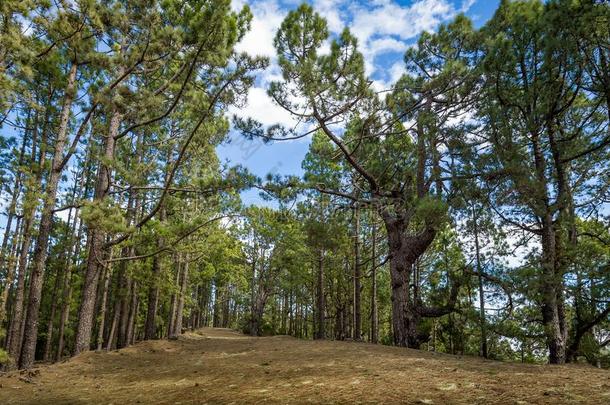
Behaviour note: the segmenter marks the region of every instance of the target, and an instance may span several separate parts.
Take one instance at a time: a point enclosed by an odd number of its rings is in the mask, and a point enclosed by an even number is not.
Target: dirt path
[[[359,343],[303,341],[288,337],[250,338],[225,329],[203,329],[194,333],[188,333],[177,341],[144,342],[123,350],[107,353],[90,352],[58,365],[42,366],[33,372],[25,373],[14,372],[0,377],[0,404],[33,403],[37,404],[58,403],[85,404],[98,403],[184,404],[225,403],[245,404],[264,403],[322,403],[489,404],[548,404],[571,403],[610,404],[610,372],[583,366],[560,367],[510,364]]]

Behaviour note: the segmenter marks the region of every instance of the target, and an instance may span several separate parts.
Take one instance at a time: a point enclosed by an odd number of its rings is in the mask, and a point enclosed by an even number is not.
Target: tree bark
[[[377,276],[376,253],[376,227],[373,223],[372,230],[372,234],[371,271],[371,331],[371,343],[378,343],[378,314],[377,291]]]
[[[405,220],[399,216],[395,217],[386,212],[381,212],[388,236],[388,250],[390,257],[391,298],[392,304],[392,328],[394,345],[413,348],[419,348],[418,327],[422,317],[422,309],[417,302],[413,302],[410,285],[413,267],[418,258],[423,254],[433,241],[436,234],[435,230],[427,228],[418,235],[410,236],[405,235]]]
[[[176,317],[174,328],[174,336],[176,337],[181,334],[182,334],[183,316],[184,307],[188,284],[188,277],[189,267],[188,256],[187,256],[183,265],[181,280],[180,285],[180,290],[177,302]]]
[[[0,272],[4,269],[6,262],[7,249],[13,220],[16,213],[16,207],[21,188],[21,182],[22,174],[20,170],[15,174],[14,183],[10,202],[7,213],[7,220],[0,250]],[[0,294],[0,328],[6,319],[7,304],[9,291],[12,285],[15,273],[15,268],[9,262],[6,268],[6,274],[5,281]],[[25,149],[28,137],[28,131],[25,131],[19,154],[18,163],[18,167],[24,164]],[[13,234],[13,246],[18,242],[19,223]],[[31,125],[29,118],[30,112],[28,112],[28,118],[25,125]]]
[[[354,320],[353,339],[356,341],[360,341],[362,337],[361,294],[361,276],[360,243],[360,208],[356,206],[354,214],[354,277]]]
[[[552,364],[561,364],[565,363],[566,357],[566,340],[563,333],[559,299],[558,292],[558,287],[561,288],[561,283],[555,270],[556,256],[556,244],[555,233],[551,216],[548,213],[543,219],[542,242],[542,249],[543,253],[541,278],[540,282],[542,295],[542,316],[545,336],[549,350],[549,362]]]
[[[79,314],[79,319],[76,332],[75,355],[90,349],[96,293],[99,280],[100,268],[104,254],[103,248],[105,233],[93,224],[89,230],[88,238],[90,243]],[[102,202],[108,193],[113,170],[108,166],[114,157],[115,142],[122,116],[116,106],[112,110],[108,133],[104,140],[104,154],[98,170],[94,199],[95,202]]]
[[[67,139],[68,127],[71,107],[76,93],[76,84],[77,66],[74,62],[70,68],[62,110],[54,147],[55,148],[50,173],[48,178],[38,234],[33,260],[33,266],[30,281],[30,287],[22,350],[19,364],[21,368],[29,368],[33,365],[37,340],[40,303],[49,240],[58,187],[64,165],[64,150]]]
[[[480,254],[478,219],[473,206],[473,214],[472,218],[473,222],[474,238],[475,245],[476,265],[478,276],[479,307],[479,318],[481,335],[480,350],[480,356],[486,358],[488,357],[488,355],[486,325],[485,306],[485,300],[483,284],[483,273]]]
[[[104,281],[102,288],[102,293],[100,307],[100,320],[98,329],[97,340],[97,351],[101,351],[103,346],[104,338],[104,333],[105,325],[107,314],[107,309],[108,293],[111,275],[111,272],[109,267],[104,266],[103,275],[102,277]],[[111,340],[111,337],[108,339]]]
[[[168,324],[167,329],[167,333],[168,339],[173,339],[177,338],[175,331],[175,323],[177,316],[177,295],[175,292],[171,294],[170,306]],[[180,276],[182,269],[183,265],[178,257],[177,264],[176,275],[174,285],[176,288],[180,282]]]
[[[316,313],[317,317],[317,325],[316,332],[314,336],[315,339],[325,339],[325,306],[324,283],[324,252],[321,248],[319,251],[318,263],[317,280],[317,309]]]

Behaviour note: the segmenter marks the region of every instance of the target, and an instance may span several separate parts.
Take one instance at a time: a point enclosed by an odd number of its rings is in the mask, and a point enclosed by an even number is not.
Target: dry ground
[[[225,329],[204,329],[182,336],[179,340],[144,342],[123,350],[106,353],[89,352],[60,364],[43,366],[29,373],[12,372],[0,377],[0,404],[67,404],[109,403],[174,404],[232,403],[237,404],[280,403],[323,403],[486,404],[554,404],[567,403],[610,404],[610,372],[585,366],[544,366],[511,364],[361,343],[305,341],[283,336],[258,338],[247,337]]]

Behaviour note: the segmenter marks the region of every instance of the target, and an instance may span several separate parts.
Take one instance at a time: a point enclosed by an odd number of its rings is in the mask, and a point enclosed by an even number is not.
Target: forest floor
[[[353,404],[360,403],[449,404],[556,404],[565,403],[610,404],[610,372],[583,365],[553,366],[513,364],[363,343],[301,340],[285,336],[253,338],[225,329],[206,328],[182,336],[176,341],[163,340],[143,342],[122,350],[101,353],[89,352],[56,365],[42,365],[28,372],[11,372],[0,376],[0,404],[90,404],[94,403],[189,404],[220,403],[247,404],[270,403],[332,403]]]

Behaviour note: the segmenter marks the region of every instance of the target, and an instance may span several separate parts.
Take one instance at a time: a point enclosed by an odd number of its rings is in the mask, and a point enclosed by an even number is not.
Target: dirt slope
[[[542,366],[510,364],[360,343],[303,341],[288,337],[251,338],[223,329],[203,329],[195,333],[188,333],[176,341],[145,342],[123,350],[107,353],[86,353],[64,363],[41,367],[30,373],[10,373],[0,377],[0,404],[36,403],[43,404],[139,403],[143,404],[266,403],[315,403],[496,404],[548,404],[571,403],[610,404],[610,372],[583,366]]]

